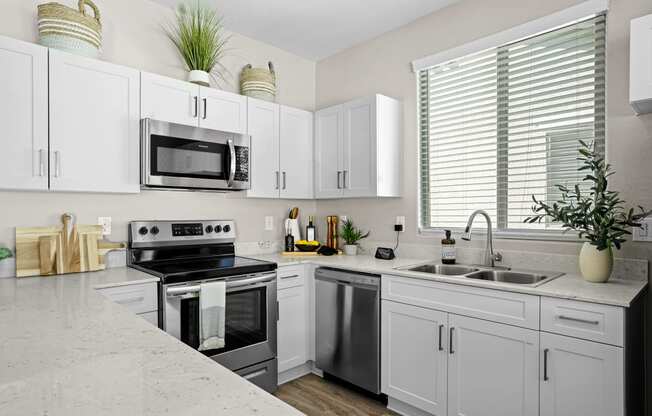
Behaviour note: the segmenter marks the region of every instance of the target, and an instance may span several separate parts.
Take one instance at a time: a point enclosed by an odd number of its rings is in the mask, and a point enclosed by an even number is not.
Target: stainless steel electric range
[[[201,352],[271,393],[277,389],[277,326],[276,263],[235,256],[235,225],[233,221],[217,220],[205,221],[137,221],[129,223],[129,243],[127,261],[129,266],[159,277],[159,327],[196,350],[199,345],[199,293],[200,283],[221,280],[227,282],[225,348]]]

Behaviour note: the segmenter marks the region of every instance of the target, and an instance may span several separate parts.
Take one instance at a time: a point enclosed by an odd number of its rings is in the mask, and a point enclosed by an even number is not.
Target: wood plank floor
[[[280,386],[275,395],[282,400],[309,416],[392,416],[397,414],[385,408],[383,404],[340,385],[323,379],[313,374],[310,374]]]

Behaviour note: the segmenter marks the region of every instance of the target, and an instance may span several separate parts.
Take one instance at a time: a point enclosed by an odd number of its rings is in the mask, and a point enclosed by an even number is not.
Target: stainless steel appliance
[[[380,276],[368,274],[346,272],[327,268],[318,268],[315,273],[316,295],[316,366],[325,372],[355,385],[375,394],[380,394]]]
[[[199,309],[200,283],[221,280],[226,281],[225,336],[225,347],[202,353],[268,391],[273,392],[277,387],[277,311],[276,264],[237,256],[234,249],[235,225],[232,221],[138,221],[129,223],[128,265],[159,277],[159,327],[196,350],[199,345],[200,314]]]
[[[141,183],[144,188],[167,188],[193,190],[244,190],[250,188],[250,136],[175,124],[144,118],[141,122]]]

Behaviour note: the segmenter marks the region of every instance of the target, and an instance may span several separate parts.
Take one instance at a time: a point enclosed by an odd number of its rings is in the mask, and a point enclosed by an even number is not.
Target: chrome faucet
[[[492,223],[490,217],[486,211],[482,210],[475,210],[470,216],[467,223],[464,234],[462,236],[462,240],[471,241],[471,230],[473,222],[477,214],[481,215],[486,219],[487,225],[486,248],[484,258],[484,265],[494,267],[497,260],[498,262],[502,261],[502,255],[499,253],[494,253],[493,246]]]

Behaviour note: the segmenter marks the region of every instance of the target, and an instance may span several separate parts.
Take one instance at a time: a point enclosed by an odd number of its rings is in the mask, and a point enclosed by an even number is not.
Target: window
[[[418,71],[420,136],[421,203],[420,210],[422,228],[463,228],[472,210],[483,209],[489,213],[496,228],[502,231],[559,233],[558,225],[550,223],[524,224],[522,220],[531,214],[532,195],[546,201],[555,201],[559,196],[554,184],[573,186],[581,181],[584,175],[578,172],[577,150],[580,140],[592,142],[604,153],[605,141],[605,15],[600,15],[538,35],[490,49]]]

